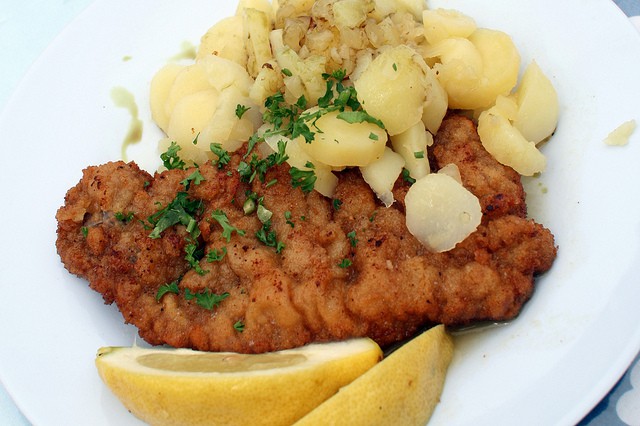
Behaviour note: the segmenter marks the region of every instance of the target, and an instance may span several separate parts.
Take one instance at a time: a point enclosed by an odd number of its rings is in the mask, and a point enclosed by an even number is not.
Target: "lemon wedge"
[[[337,394],[327,400],[295,424],[295,426],[336,425],[423,425],[427,423],[437,404],[442,391],[447,370],[453,355],[453,342],[443,326],[439,325],[423,333],[393,352],[389,356],[358,378],[339,390]]]
[[[96,364],[100,377],[131,413],[148,423],[154,425],[290,425],[377,363],[382,358],[382,352],[375,342],[365,337],[341,342],[308,345],[300,348],[264,354],[211,353],[182,349],[168,349],[132,347],[105,347],[98,350]]]

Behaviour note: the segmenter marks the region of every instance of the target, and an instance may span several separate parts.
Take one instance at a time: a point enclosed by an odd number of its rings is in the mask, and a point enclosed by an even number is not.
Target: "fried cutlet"
[[[163,171],[152,176],[132,163],[114,162],[85,169],[78,185],[68,191],[64,205],[57,213],[58,227],[57,250],[67,270],[88,280],[91,288],[101,293],[106,303],[116,303],[126,322],[134,324],[147,342],[209,351],[264,352],[299,346],[312,342],[370,336],[383,347],[408,337],[428,324],[462,325],[485,320],[500,321],[514,318],[534,291],[534,276],[549,270],[557,253],[552,232],[526,217],[525,196],[518,173],[498,163],[483,149],[472,121],[455,115],[445,119],[431,149],[431,163],[436,169],[452,162],[458,166],[464,185],[479,198],[484,216],[477,230],[453,249],[443,253],[431,253],[409,233],[406,227],[403,200],[409,184],[399,179],[394,190],[397,202],[386,209],[355,169],[341,172],[333,200],[292,187],[288,164],[268,168],[265,178],[246,183],[237,172],[243,153],[235,153],[225,167],[210,163],[199,165],[200,182],[187,184],[195,169]],[[154,222],[148,219],[171,204],[180,193],[199,206],[194,216],[198,229],[180,222],[163,230],[158,238],[150,238]],[[265,223],[255,214],[244,214],[244,201],[254,193],[272,216]],[[196,295],[214,296],[213,305],[205,306]],[[219,220],[222,212],[226,218],[226,227]],[[200,259],[196,269],[192,259]]]

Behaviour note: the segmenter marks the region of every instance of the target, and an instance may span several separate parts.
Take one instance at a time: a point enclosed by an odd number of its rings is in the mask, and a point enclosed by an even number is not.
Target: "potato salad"
[[[428,150],[447,111],[463,111],[475,120],[483,146],[497,160],[527,177],[544,171],[547,162],[539,147],[556,129],[559,111],[557,95],[551,82],[535,62],[522,66],[519,51],[507,33],[478,26],[474,19],[455,10],[427,9],[424,0],[240,0],[235,14],[216,23],[202,36],[195,60],[185,63],[168,63],[152,79],[150,97],[153,119],[167,136],[160,145],[162,151],[174,143],[179,147],[181,157],[196,164],[217,158],[220,152],[233,152],[245,145],[265,156],[283,146],[290,166],[315,175],[314,189],[330,198],[338,182],[337,173],[346,168],[359,168],[365,181],[387,207],[394,203],[393,186],[401,176],[413,182],[405,198],[407,227],[430,251],[448,251],[476,229],[482,218],[479,200],[464,187],[454,165],[436,172],[429,169]]]

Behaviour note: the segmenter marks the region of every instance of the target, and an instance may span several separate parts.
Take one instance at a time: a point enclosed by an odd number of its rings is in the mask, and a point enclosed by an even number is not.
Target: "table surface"
[[[9,0],[0,5],[0,70],[0,111],[4,107],[12,92],[31,65],[59,32],[81,12],[92,0]],[[633,362],[628,370],[603,400],[580,422],[579,426],[640,425],[640,354]],[[16,407],[2,385],[0,383],[0,424],[15,426],[26,426],[30,424]],[[613,0],[627,14],[640,31],[640,0]]]

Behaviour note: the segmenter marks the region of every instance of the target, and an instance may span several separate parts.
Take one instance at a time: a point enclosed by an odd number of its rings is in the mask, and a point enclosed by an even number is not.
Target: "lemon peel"
[[[382,352],[375,342],[366,337],[339,342],[309,345],[299,348],[264,354],[209,353],[183,349],[168,349],[132,347],[106,347],[99,350],[95,361],[100,377],[131,413],[148,423],[154,425],[290,425],[377,363],[382,358]]]
[[[338,425],[362,426],[375,425],[423,425],[427,423],[437,404],[442,391],[447,370],[453,356],[453,341],[443,326],[439,325],[426,331],[392,353],[382,361],[339,391],[299,421],[293,426]]]

